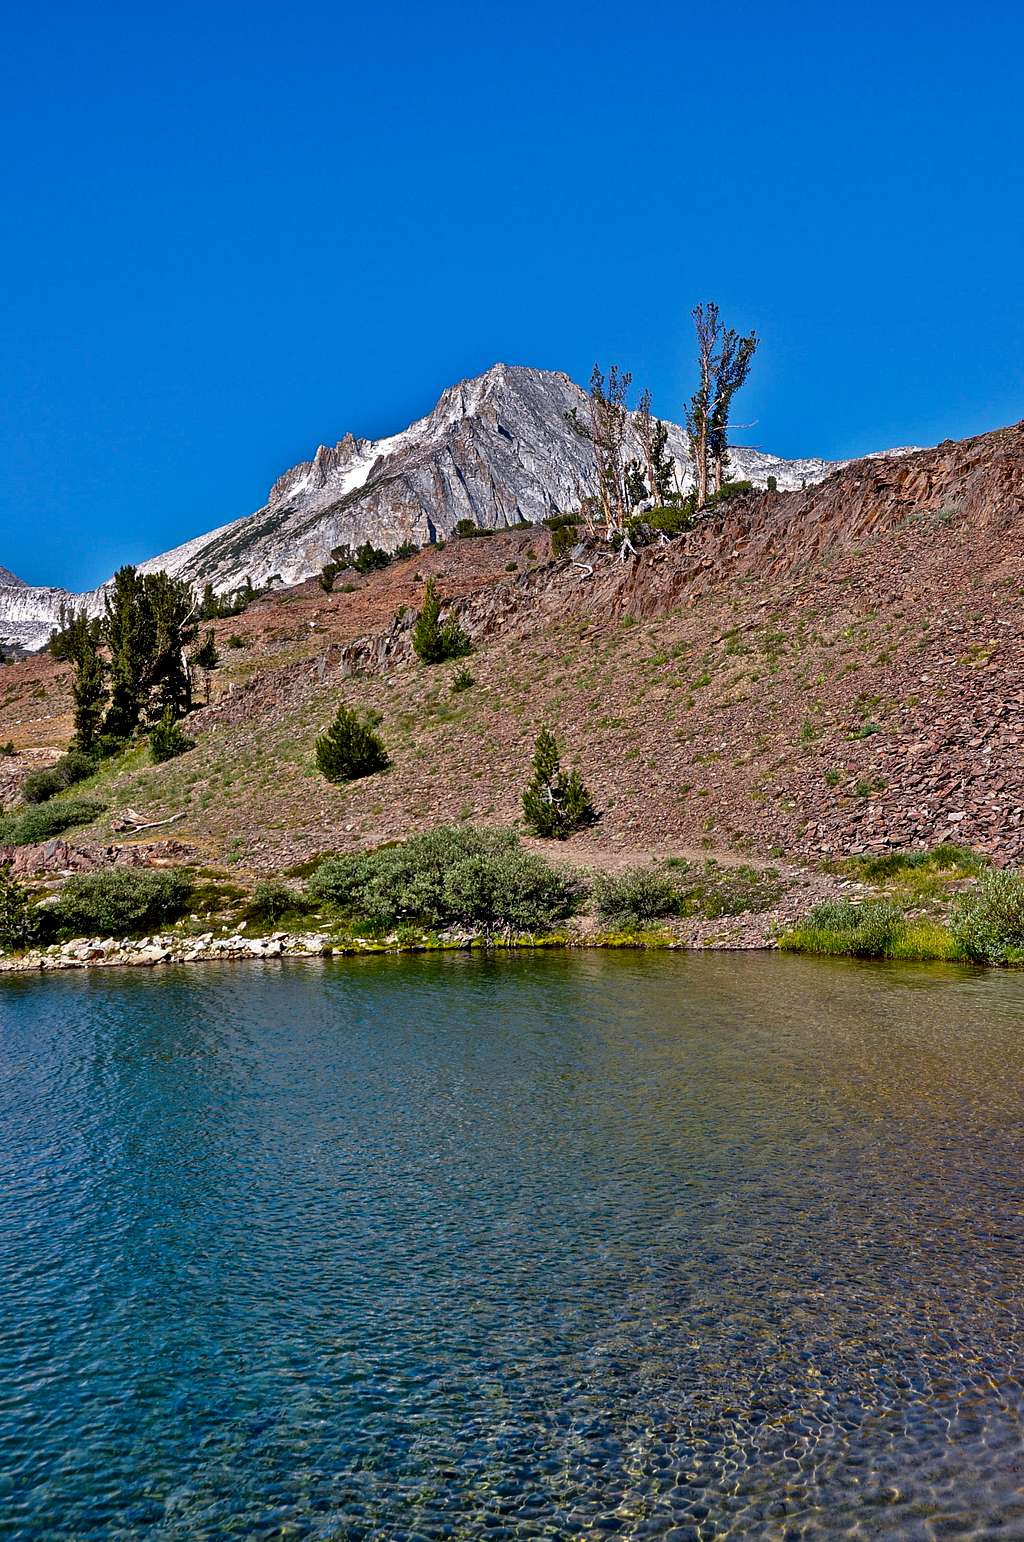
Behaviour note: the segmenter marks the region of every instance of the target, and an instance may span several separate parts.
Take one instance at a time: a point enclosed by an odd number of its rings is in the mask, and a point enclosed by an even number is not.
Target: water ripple
[[[1024,1535],[1020,983],[1004,975],[771,958],[558,957],[382,959],[4,981],[0,1012],[0,1536],[8,1540],[303,1538],[348,1542],[494,1538],[1011,1537]]]

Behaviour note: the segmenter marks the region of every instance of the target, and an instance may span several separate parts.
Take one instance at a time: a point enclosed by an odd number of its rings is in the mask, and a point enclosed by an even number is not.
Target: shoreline
[[[249,939],[237,933],[219,938],[207,934],[189,939],[163,934],[139,939],[81,938],[47,948],[0,955],[0,975],[39,974],[87,969],[142,968],[199,963],[256,961],[268,959],[301,959],[479,951],[524,952],[562,950],[703,951],[760,952],[779,951],[774,941],[755,943],[723,940],[695,943],[666,931],[629,934],[564,934],[533,938],[487,938],[483,934],[445,935],[413,941],[390,936],[385,938],[340,938],[318,933],[279,932]]]
[[[618,951],[649,952],[784,953],[803,958],[838,959],[859,963],[942,964],[973,970],[989,967],[966,959],[932,958],[871,958],[780,947],[778,941],[767,936],[759,941],[738,938],[688,939],[665,930],[624,934],[561,934],[509,940],[476,934],[443,935],[413,941],[396,938],[336,937],[321,934],[279,932],[249,939],[238,934],[217,938],[205,936],[184,939],[167,935],[135,939],[90,938],[16,954],[0,954],[0,977],[51,974],[71,971],[144,968],[225,962],[238,963],[271,960],[301,960],[456,952],[531,952]]]

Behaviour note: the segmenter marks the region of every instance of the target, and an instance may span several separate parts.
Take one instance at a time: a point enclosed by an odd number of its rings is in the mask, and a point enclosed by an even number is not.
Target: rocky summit
[[[499,363],[480,376],[447,388],[431,413],[395,435],[373,441],[347,435],[276,478],[263,508],[139,564],[143,571],[165,571],[224,592],[249,579],[258,587],[273,581],[294,585],[319,571],[338,546],[369,542],[392,551],[407,540],[423,546],[449,536],[463,518],[491,530],[538,522],[555,512],[574,508],[596,488],[591,446],[572,428],[567,415],[575,408],[585,417],[587,395],[565,374]],[[103,588],[77,596],[59,588],[27,586],[0,570],[0,635],[31,649],[44,646],[63,604],[74,603],[93,610],[102,606]],[[843,463],[814,458],[786,460],[750,447],[731,451],[731,474],[764,488],[772,476],[781,491],[817,484]],[[668,444],[682,491],[692,480],[684,429],[672,424]]]

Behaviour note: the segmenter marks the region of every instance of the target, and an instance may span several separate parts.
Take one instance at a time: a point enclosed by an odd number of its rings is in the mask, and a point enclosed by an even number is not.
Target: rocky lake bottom
[[[1024,1536],[1024,1226],[1021,1182],[1024,996],[1017,976],[948,966],[876,965],[778,955],[584,952],[285,960],[6,976],[0,990],[0,1539],[312,1538],[350,1542],[494,1539]]]

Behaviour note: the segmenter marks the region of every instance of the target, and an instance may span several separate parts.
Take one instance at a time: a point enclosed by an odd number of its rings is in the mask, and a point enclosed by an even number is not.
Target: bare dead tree
[[[595,463],[601,512],[608,536],[624,528],[628,512],[624,447],[628,416],[626,401],[631,375],[612,364],[607,379],[596,363],[591,376],[588,398],[588,422],[582,422],[575,407],[566,415],[571,426],[592,445]]]
[[[716,373],[720,328],[720,312],[715,302],[695,306],[692,315],[697,339],[699,383],[686,410],[686,425],[694,471],[696,508],[702,509],[707,502],[710,458],[709,445],[714,377]]]
[[[733,396],[745,382],[757,344],[755,332],[743,338],[734,329],[722,326],[719,307],[714,301],[696,306],[692,314],[697,338],[699,383],[686,409],[686,423],[694,471],[696,508],[703,509],[707,502],[710,482],[716,492],[721,490],[728,449],[727,430]]]

